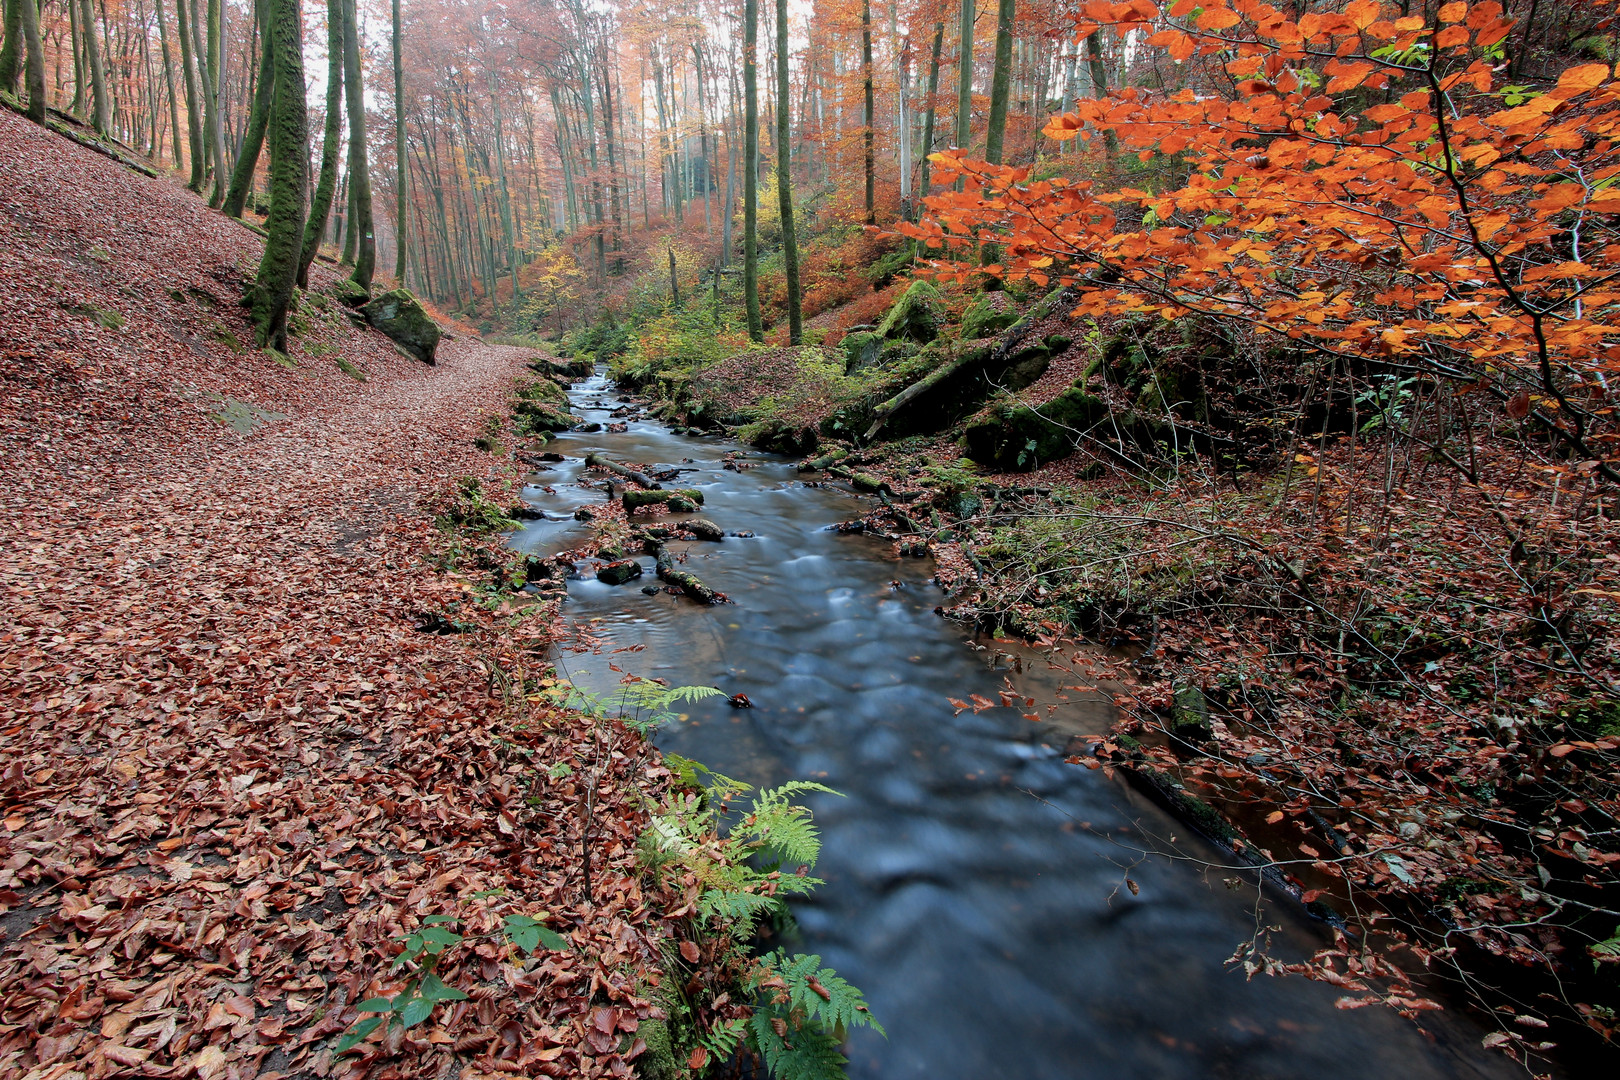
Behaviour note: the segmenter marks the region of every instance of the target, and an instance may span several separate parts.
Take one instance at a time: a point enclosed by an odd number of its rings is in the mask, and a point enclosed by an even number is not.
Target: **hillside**
[[[0,110],[0,498],[7,527],[0,537],[0,718],[6,749],[0,841],[0,1076],[332,1074],[332,1037],[354,1021],[359,1000],[385,991],[390,940],[430,914],[453,911],[480,933],[509,912],[537,916],[567,936],[570,948],[545,958],[546,976],[474,956],[467,983],[512,988],[408,1032],[393,1075],[442,1075],[454,1046],[468,1076],[500,1066],[595,1075],[620,1061],[617,1041],[592,1049],[583,1042],[593,994],[628,1032],[650,1011],[630,983],[655,955],[656,930],[627,871],[639,811],[602,815],[595,904],[584,900],[556,850],[577,850],[570,787],[531,788],[518,800],[503,744],[562,761],[578,732],[565,725],[519,731],[502,688],[534,663],[545,619],[496,631],[476,602],[487,579],[476,537],[460,540],[464,567],[435,523],[464,476],[501,490],[504,464],[472,444],[505,414],[513,379],[531,353],[456,339],[430,369],[351,321],[318,291],[337,277],[319,263],[289,367],[253,348],[237,298],[261,241],[168,180],[150,180]],[[621,760],[606,770],[602,806],[653,780]],[[419,632],[430,613],[462,620],[457,636]]]

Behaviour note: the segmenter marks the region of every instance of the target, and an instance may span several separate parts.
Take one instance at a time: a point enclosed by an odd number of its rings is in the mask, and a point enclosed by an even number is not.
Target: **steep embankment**
[[[487,931],[503,913],[533,914],[569,936],[570,948],[515,965],[504,950],[453,950],[439,968],[447,980],[489,989],[349,1061],[387,1060],[397,1075],[442,1075],[456,1056],[463,1077],[500,1069],[588,1076],[619,1069],[649,1008],[632,991],[657,949],[628,864],[636,825],[615,799],[650,774],[621,756],[604,763],[594,822],[595,904],[581,896],[574,787],[527,771],[512,746],[546,761],[570,760],[579,732],[564,724],[517,729],[524,663],[538,669],[543,618],[497,628],[487,563],[476,581],[434,571],[449,542],[431,516],[457,477],[499,478],[502,463],[472,445],[505,406],[525,353],[460,340],[443,349],[437,369],[407,359],[317,295],[300,310],[293,369],[244,345],[250,333],[236,301],[260,242],[168,181],[147,179],[0,111],[0,499],[7,527],[0,539],[0,804],[0,1076],[333,1074],[332,1046],[364,997],[398,989],[385,975],[391,939],[441,912]],[[461,635],[420,633],[423,613],[464,612]]]

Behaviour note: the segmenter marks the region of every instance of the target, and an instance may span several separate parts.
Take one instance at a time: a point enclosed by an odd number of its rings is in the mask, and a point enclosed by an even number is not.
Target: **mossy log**
[[[856,472],[839,466],[835,466],[828,469],[829,474],[842,479],[848,480],[855,489],[864,493],[880,493],[890,490],[887,482],[868,473]]]
[[[704,605],[710,605],[727,602],[727,597],[706,585],[696,576],[677,567],[672,556],[666,547],[660,546],[656,552],[656,572],[659,579],[677,588],[687,596]]]
[[[849,450],[841,448],[836,448],[821,456],[801,462],[798,467],[798,471],[805,472],[825,470],[849,456]]]
[[[643,473],[639,472],[599,454],[591,453],[586,456],[586,466],[601,468],[632,481],[652,492],[661,490],[661,485]],[[631,495],[640,493],[625,492],[626,510],[633,508],[630,499]],[[665,499],[654,499],[647,502],[661,502]],[[700,498],[694,501],[702,502]]]
[[[663,505],[673,512],[693,512],[703,501],[702,492],[695,489],[683,489],[674,491],[626,491],[623,497],[624,509],[629,512],[649,506]]]

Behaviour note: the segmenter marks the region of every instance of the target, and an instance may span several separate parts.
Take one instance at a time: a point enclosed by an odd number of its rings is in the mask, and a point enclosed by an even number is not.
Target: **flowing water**
[[[841,489],[808,487],[787,459],[750,452],[743,472],[722,468],[733,441],[672,435],[661,423],[632,420],[624,433],[563,433],[551,447],[568,459],[532,476],[523,496],[548,515],[517,533],[513,546],[542,555],[573,547],[589,534],[571,513],[606,496],[575,485],[586,453],[691,469],[667,487],[697,487],[707,496],[702,516],[755,537],[685,545],[687,568],[737,602],[708,609],[674,595],[641,593],[653,575],[614,588],[586,576],[570,583],[564,616],[608,642],[595,654],[560,653],[558,660],[582,685],[606,690],[626,671],[748,695],[754,708],[733,710],[721,697],[698,703],[658,737],[659,746],[756,785],[815,778],[843,794],[810,799],[823,833],[822,888],[795,908],[802,939],[796,943],[863,989],[889,1037],[857,1031],[848,1048],[852,1078],[904,1078],[1386,1078],[1515,1076],[1510,1064],[1479,1047],[1483,1031],[1454,1011],[1424,1017],[1424,1031],[1381,1008],[1337,1010],[1338,989],[1297,979],[1245,978],[1224,964],[1237,945],[1269,926],[1276,955],[1300,959],[1324,943],[1323,931],[1286,898],[1262,896],[1221,865],[1224,855],[1116,777],[1063,762],[1072,733],[1105,731],[1112,708],[1099,695],[1060,690],[1064,680],[1035,663],[1009,672],[1009,658],[933,612],[943,600],[927,559],[897,559],[888,543],[827,528],[869,510],[870,502]],[[1043,702],[1067,698],[1048,719],[1033,723],[1009,707],[956,714],[947,697],[995,696],[1006,678]],[[575,412],[605,425],[621,399],[600,375],[573,388]],[[1185,859],[1142,854],[1147,849],[1180,851]]]

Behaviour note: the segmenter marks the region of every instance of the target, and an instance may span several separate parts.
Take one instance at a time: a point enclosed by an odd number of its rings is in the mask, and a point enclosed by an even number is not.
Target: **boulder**
[[[607,563],[597,568],[595,576],[598,580],[610,585],[621,585],[642,576],[643,570],[638,561],[627,559]]]
[[[387,336],[412,356],[430,365],[434,364],[436,349],[442,335],[441,330],[409,291],[402,288],[389,291],[365,304],[361,310],[370,325]]]
[[[925,344],[937,337],[944,322],[944,306],[939,290],[929,282],[918,280],[913,282],[894,304],[877,327],[876,334],[885,339],[908,339]]]
[[[961,339],[968,340],[986,338],[999,334],[1017,321],[1018,315],[1006,293],[999,291],[982,295],[963,315],[960,331]]]
[[[520,400],[513,409],[523,429],[530,433],[563,431],[571,428],[578,422],[577,418],[561,407],[534,400]]]
[[[681,527],[695,536],[698,540],[711,541],[721,541],[725,534],[715,523],[703,518],[695,518],[683,522]]]
[[[845,366],[846,374],[852,374],[873,366],[879,361],[885,340],[873,332],[853,332],[845,335],[840,343],[845,355]]]
[[[1029,471],[1047,462],[1060,459],[1071,454],[1081,434],[1108,414],[1107,405],[1078,384],[1037,408],[1011,405],[991,409],[988,414],[970,423],[964,433],[965,449],[974,461],[1000,470]]]
[[[674,491],[645,491],[625,490],[623,497],[624,508],[627,513],[645,507],[655,505],[666,505],[672,510],[687,512],[695,510],[697,505],[703,502],[703,493],[696,489],[685,489]],[[677,501],[682,505],[677,508]]]
[[[330,290],[333,296],[346,306],[353,308],[358,308],[367,304],[371,299],[369,291],[351,278],[343,278],[334,284]]]

